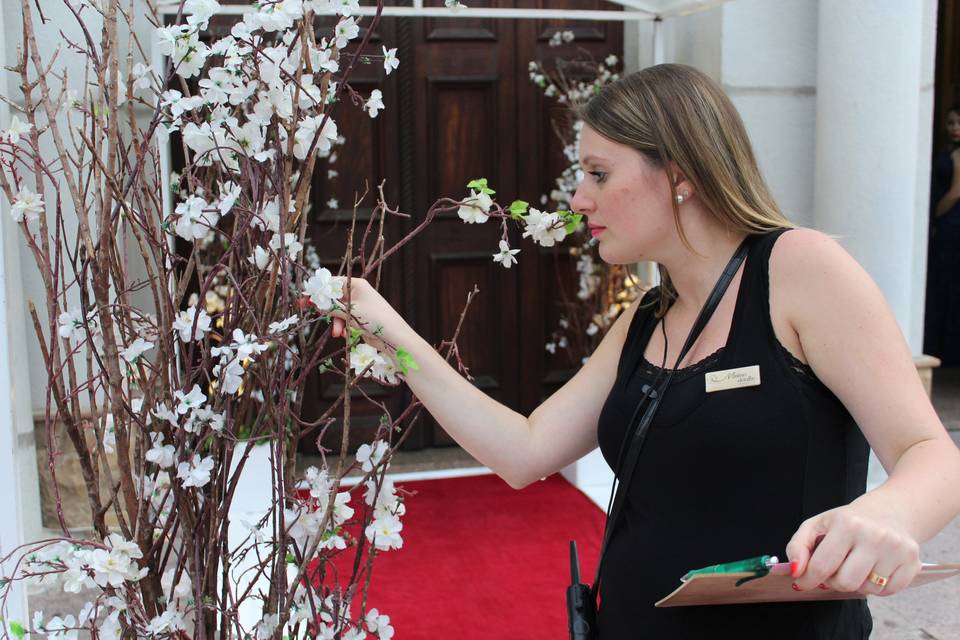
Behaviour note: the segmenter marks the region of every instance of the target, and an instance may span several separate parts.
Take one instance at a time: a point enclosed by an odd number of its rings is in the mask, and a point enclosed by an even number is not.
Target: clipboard
[[[655,604],[656,607],[675,607],[701,605],[815,601],[828,600],[863,599],[867,597],[860,593],[818,589],[797,592],[791,588],[793,581],[789,563],[770,563],[768,555],[754,559],[692,571],[683,578],[681,586]],[[907,588],[912,588],[960,575],[960,564],[924,564],[920,572]]]

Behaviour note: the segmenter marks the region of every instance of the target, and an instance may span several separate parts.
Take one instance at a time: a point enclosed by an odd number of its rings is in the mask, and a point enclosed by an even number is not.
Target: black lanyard
[[[672,369],[666,372],[666,377],[659,387],[655,388],[659,378],[664,372],[660,372],[652,385],[644,385],[643,393],[628,423],[628,427],[618,457],[618,464],[611,493],[612,507],[608,511],[604,537],[597,565],[596,577],[591,588],[590,596],[595,599],[598,593],[602,564],[610,538],[619,518],[645,438],[657,410],[662,403],[663,397],[679,366],[705,327],[747,255],[754,236],[747,236],[729,261],[697,317]],[[636,428],[625,457],[626,437],[631,431],[631,427],[643,408],[642,416]],[[628,473],[620,483],[624,469]],[[663,353],[666,354],[666,342]]]

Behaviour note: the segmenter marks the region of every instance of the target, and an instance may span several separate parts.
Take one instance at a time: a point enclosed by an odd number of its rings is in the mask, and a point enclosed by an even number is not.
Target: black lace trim
[[[700,360],[678,369],[675,376],[684,377],[696,374],[715,365],[722,355],[726,347],[721,347],[711,354]],[[641,358],[640,369],[648,374],[656,374],[665,370],[661,367],[650,362],[644,357]]]
[[[810,382],[818,385],[822,384],[811,367],[800,360],[792,353],[778,340],[778,347],[786,360],[789,367],[797,376]]]

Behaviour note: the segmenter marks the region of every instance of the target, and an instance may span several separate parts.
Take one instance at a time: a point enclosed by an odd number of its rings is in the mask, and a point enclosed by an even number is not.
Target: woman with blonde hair
[[[717,84],[691,67],[671,64],[649,67],[609,85],[579,110],[585,124],[579,153],[584,176],[571,205],[586,217],[602,258],[611,263],[657,262],[663,281],[621,316],[579,373],[526,417],[485,396],[450,367],[364,280],[352,281],[352,315],[368,327],[382,326],[384,339],[407,349],[420,366],[406,377],[408,384],[444,429],[469,452],[518,489],[557,471],[599,446],[613,469],[636,427],[637,402],[651,387],[664,393],[623,495],[623,514],[610,533],[600,581],[599,638],[867,638],[872,627],[865,600],[654,609],[654,602],[671,592],[686,569],[784,551],[791,562],[797,591],[824,588],[886,596],[904,588],[920,570],[919,544],[937,534],[960,510],[960,455],[933,409],[917,375],[909,349],[880,291],[861,267],[835,241],[816,231],[796,228],[781,214],[761,175],[739,114]],[[704,328],[680,362],[677,355],[725,268],[737,269]],[[882,485],[864,494],[868,442],[890,475]],[[342,312],[334,322],[334,335],[344,335]],[[672,373],[669,389],[657,387]]]

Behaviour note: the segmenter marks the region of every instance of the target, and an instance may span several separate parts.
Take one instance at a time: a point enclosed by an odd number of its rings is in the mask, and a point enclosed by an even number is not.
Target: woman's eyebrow
[[[606,163],[610,162],[606,158],[592,154],[587,154],[589,155],[583,157],[580,164],[589,164]]]

